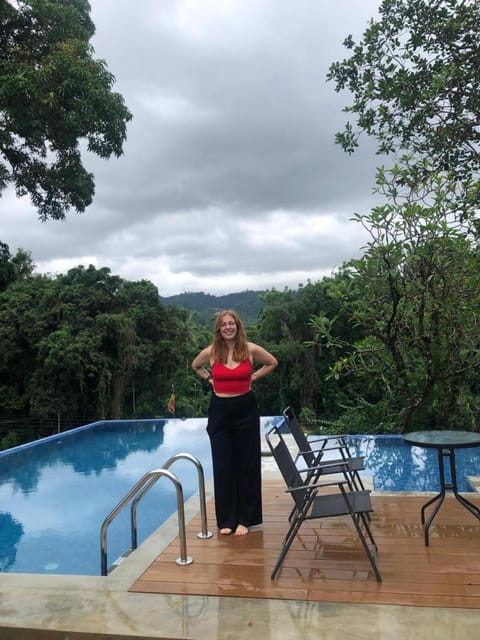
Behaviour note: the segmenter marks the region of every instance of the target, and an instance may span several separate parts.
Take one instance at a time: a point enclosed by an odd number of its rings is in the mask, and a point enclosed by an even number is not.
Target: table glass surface
[[[440,448],[463,448],[480,446],[480,433],[464,431],[434,430],[429,431],[420,431],[402,434],[402,436],[405,442],[414,446]]]

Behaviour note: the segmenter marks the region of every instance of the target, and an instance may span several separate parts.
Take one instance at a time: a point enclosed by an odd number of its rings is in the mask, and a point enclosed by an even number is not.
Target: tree
[[[30,410],[31,386],[37,363],[39,341],[54,328],[50,318],[49,302],[53,301],[51,280],[43,276],[34,276],[29,278],[14,280],[0,295],[0,359],[0,410],[22,413],[27,416]],[[48,384],[48,380],[44,380],[44,384]]]
[[[274,377],[265,380],[265,391],[269,391],[268,404],[275,413],[291,404],[300,415],[301,410],[308,409],[316,415],[330,414],[335,404],[332,391],[333,386],[338,393],[338,385],[326,379],[329,369],[334,363],[336,358],[329,352],[324,350],[320,340],[316,340],[315,323],[311,320],[321,315],[336,318],[335,332],[338,328],[351,336],[351,329],[342,316],[339,301],[328,293],[332,282],[328,278],[316,283],[309,282],[296,291],[286,290],[281,292],[273,290],[263,296],[264,306],[260,314],[259,339],[280,361]]]
[[[112,91],[114,79],[105,62],[93,58],[94,51],[89,42],[95,30],[89,15],[90,7],[88,0],[19,0],[15,3],[0,0],[0,193],[9,183],[14,184],[18,197],[29,194],[41,220],[63,219],[70,208],[82,213],[92,201],[94,190],[94,176],[83,167],[79,145],[86,140],[87,149],[103,158],[121,155],[126,135],[126,124],[132,117],[121,95]]]
[[[14,266],[11,260],[11,257],[8,245],[0,241],[0,291],[4,290],[15,278],[15,271]]]
[[[344,268],[348,276],[336,293],[354,325],[362,326],[367,336],[350,344],[350,352],[338,360],[332,372],[335,377],[346,375],[356,380],[347,419],[354,424],[374,418],[380,431],[393,430],[403,431],[416,426],[475,428],[480,416],[480,403],[478,399],[478,369],[480,362],[480,326],[478,322],[480,279],[480,257],[477,244],[468,235],[468,226],[455,220],[449,195],[452,185],[445,177],[431,174],[429,184],[399,193],[397,174],[402,169],[394,168],[391,172],[378,171],[377,185],[388,203],[377,207],[371,213],[355,217],[370,233],[371,239],[362,258],[350,261]],[[318,323],[317,332],[326,333]]]
[[[478,389],[479,339],[478,316],[479,255],[475,236],[479,237],[480,170],[480,42],[478,36],[480,5],[476,0],[382,0],[378,20],[371,20],[359,45],[349,36],[344,43],[353,55],[331,65],[328,76],[338,92],[347,88],[353,95],[353,103],[344,110],[355,115],[356,124],[348,123],[335,139],[347,153],[355,151],[361,131],[376,139],[378,153],[391,157],[393,168],[377,170],[377,189],[386,201],[366,215],[354,216],[372,235],[362,259],[349,262],[338,296],[349,311],[352,322],[363,328],[366,337],[350,344],[351,351],[338,360],[333,370],[335,377],[347,372],[354,385],[348,418],[369,415],[379,428],[406,430],[416,424],[472,428],[480,416]],[[321,323],[316,330],[322,335]]]
[[[337,133],[336,140],[349,154],[358,146],[359,131],[363,131],[377,140],[379,153],[388,155],[404,150],[420,162],[428,157],[430,173],[447,172],[465,186],[474,180],[469,190],[469,202],[464,213],[471,214],[472,192],[477,206],[480,199],[480,187],[476,179],[480,165],[479,145],[480,141],[480,3],[476,0],[383,0],[379,8],[380,19],[371,21],[361,40],[357,45],[350,35],[343,44],[354,53],[350,57],[331,65],[328,76],[335,84],[336,92],[347,89],[353,94],[353,103],[344,110],[356,116],[355,126],[348,122],[343,132]],[[426,165],[410,163],[410,174],[418,182],[429,178],[425,174]],[[459,199],[466,193],[462,187]]]
[[[183,382],[194,379],[191,368],[193,338],[185,320],[186,312],[162,305],[156,286],[147,281],[131,282],[111,274],[108,268],[97,269],[91,265],[87,267],[79,266],[58,277],[34,276],[14,279],[0,295],[0,412],[42,416],[61,415],[65,418],[89,420],[94,418],[165,415],[167,399],[171,392],[172,383],[178,384],[184,398],[188,387]]]
[[[31,275],[35,266],[31,257],[31,253],[22,249],[18,249],[15,255],[11,256],[8,245],[0,241],[0,291],[4,290],[10,284],[15,280],[24,278]]]

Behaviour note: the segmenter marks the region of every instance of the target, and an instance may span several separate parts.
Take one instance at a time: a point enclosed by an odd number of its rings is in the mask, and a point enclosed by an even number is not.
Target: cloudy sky
[[[157,285],[160,295],[167,296],[186,291],[202,291],[216,295],[249,289],[296,288],[298,284],[323,278],[348,259],[359,255],[367,237],[358,223],[351,221],[352,214],[371,209],[375,167],[380,161],[373,153],[373,143],[364,137],[361,149],[350,158],[334,144],[334,134],[347,119],[342,109],[349,101],[349,94],[336,94],[325,76],[331,63],[349,55],[341,43],[350,32],[358,40],[378,8],[379,0],[90,0],[96,32],[93,42],[95,57],[105,59],[116,80],[115,90],[121,93],[133,114],[122,158],[105,160],[85,155],[85,165],[95,174],[96,192],[94,203],[82,214],[70,213],[65,221],[40,222],[28,198],[17,199],[11,189],[0,198],[0,238],[14,253],[19,246],[30,251],[38,272],[56,274],[80,264],[111,268],[111,272],[130,280],[148,279]]]

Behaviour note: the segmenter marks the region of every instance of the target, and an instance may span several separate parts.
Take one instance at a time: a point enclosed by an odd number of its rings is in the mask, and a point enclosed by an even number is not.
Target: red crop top
[[[229,368],[222,363],[214,363],[211,368],[215,392],[225,394],[244,394],[249,392],[251,385],[251,378],[253,369],[252,364],[248,358],[243,361],[233,368]]]

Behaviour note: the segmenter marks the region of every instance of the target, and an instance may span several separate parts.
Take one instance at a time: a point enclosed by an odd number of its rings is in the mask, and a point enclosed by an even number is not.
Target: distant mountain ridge
[[[260,297],[267,291],[256,291],[246,290],[246,291],[218,296],[213,295],[202,292],[187,292],[167,297],[162,297],[162,302],[168,305],[182,307],[195,312],[195,318],[198,323],[203,324],[211,324],[216,313],[221,310],[226,309],[232,309],[237,312],[245,323],[254,323],[258,320],[258,316],[264,304]]]

